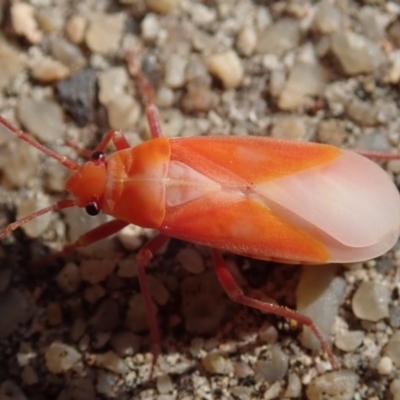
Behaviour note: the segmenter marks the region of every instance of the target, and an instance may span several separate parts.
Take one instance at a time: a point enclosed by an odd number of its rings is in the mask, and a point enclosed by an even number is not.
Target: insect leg
[[[321,344],[321,346],[326,353],[334,370],[338,370],[338,366],[337,361],[330,347],[323,337],[322,333],[315,324],[312,319],[293,310],[277,305],[260,301],[256,299],[246,296],[236,282],[228,269],[220,252],[216,249],[212,249],[212,254],[213,264],[220,282],[225,291],[232,300],[241,304],[283,317],[297,321],[298,323],[309,327],[315,335]]]
[[[160,333],[152,303],[146,277],[145,268],[153,257],[155,253],[161,249],[168,241],[169,237],[162,234],[158,234],[148,241],[140,250],[138,254],[138,274],[139,282],[144,301],[145,308],[149,326],[151,343],[152,343],[152,349],[153,359],[150,376],[150,380],[152,378],[155,366],[160,352],[161,342]]]
[[[36,263],[41,265],[52,261],[56,259],[64,256],[73,250],[78,249],[76,248],[84,247],[101,240],[113,235],[121,230],[126,226],[130,224],[125,221],[115,219],[111,221],[105,223],[87,232],[80,236],[77,240],[72,243],[65,245],[63,249],[60,251],[43,258],[40,258]]]
[[[152,86],[148,80],[142,72],[136,60],[133,52],[129,52],[127,55],[127,59],[128,69],[132,77],[136,80],[138,88],[141,94],[143,101],[147,120],[152,138],[156,138],[163,137],[160,120],[159,113],[154,101],[154,91]]]

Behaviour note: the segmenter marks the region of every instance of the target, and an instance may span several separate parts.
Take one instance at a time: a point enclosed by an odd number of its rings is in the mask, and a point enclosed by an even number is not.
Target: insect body
[[[156,138],[137,146],[116,152],[107,159],[90,163],[77,170],[67,181],[66,188],[76,199],[79,206],[95,203],[98,209],[120,220],[158,230],[166,235],[256,258],[301,263],[353,262],[371,259],[388,251],[397,242],[400,226],[400,198],[397,190],[384,171],[374,163],[356,153],[318,144],[276,140],[258,137],[230,137],[178,138],[174,139]]]
[[[171,237],[211,246],[217,276],[230,297],[243,304],[293,319],[310,326],[328,354],[333,366],[337,367],[333,354],[312,320],[291,310],[245,296],[235,282],[218,250],[224,250],[259,259],[299,263],[352,262],[367,260],[385,253],[395,244],[400,231],[400,197],[396,188],[385,172],[377,165],[359,154],[325,145],[285,141],[259,137],[210,137],[166,139],[162,137],[157,111],[152,101],[153,92],[130,56],[129,63],[131,71],[136,75],[144,98],[152,139],[132,148],[120,132],[110,131],[94,151],[90,160],[80,166],[44,147],[0,117],[0,122],[21,138],[73,171],[65,186],[74,199],[61,201],[10,225],[0,232],[0,238],[29,220],[49,211],[75,206],[84,207],[91,215],[101,212],[111,215],[116,219],[85,234],[73,244],[66,246],[65,251],[91,243],[110,235],[130,224],[156,229],[162,234],[149,241],[139,253],[139,278],[145,300],[154,347],[153,352],[157,357],[160,340],[143,269],[154,253]],[[118,150],[106,157],[103,152],[110,140]]]

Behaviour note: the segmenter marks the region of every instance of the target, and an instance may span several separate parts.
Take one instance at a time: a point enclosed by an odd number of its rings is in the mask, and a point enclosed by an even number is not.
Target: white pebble
[[[157,389],[160,394],[166,394],[172,391],[174,387],[173,383],[169,375],[165,374],[164,375],[158,376],[156,382]]]
[[[51,100],[36,100],[26,97],[22,97],[17,104],[17,108],[18,118],[28,131],[41,141],[48,143],[53,143],[63,136],[65,129],[63,112],[60,106],[55,102]]]
[[[265,31],[259,35],[257,42],[256,51],[262,54],[273,54],[279,57],[283,56],[287,52],[297,47],[300,39],[300,34],[299,25],[295,19],[282,19],[267,27]]]
[[[354,75],[373,72],[386,60],[379,44],[369,40],[363,36],[353,32],[345,30],[340,30],[331,36],[331,41],[332,51],[339,61],[344,71],[348,75]]]
[[[227,358],[221,354],[217,352],[211,352],[204,357],[201,361],[203,366],[208,373],[215,374],[227,375],[233,372],[233,365],[231,361]]]
[[[288,79],[279,96],[278,103],[279,108],[283,110],[294,110],[303,105],[307,97],[313,97],[322,95],[325,89],[327,77],[327,73],[322,67],[317,64],[308,64],[299,62],[295,64],[291,70]]]
[[[240,54],[244,56],[248,56],[252,55],[255,49],[257,42],[257,34],[253,26],[245,26],[239,33],[236,44],[238,50]]]
[[[18,220],[24,217],[33,213],[38,210],[50,206],[49,197],[40,192],[37,192],[33,197],[27,198],[21,201],[17,206],[17,211],[16,216]],[[47,213],[38,218],[34,219],[21,226],[22,228],[29,237],[36,238],[40,237],[48,228],[51,222],[52,218],[52,213]]]
[[[337,266],[333,265],[325,265],[321,266],[309,266],[303,267],[303,269],[296,293],[297,299],[297,308],[298,312],[311,318],[321,331],[325,339],[329,341],[331,332],[336,316],[338,312],[338,308],[342,301],[346,283],[342,278],[336,276]],[[303,331],[300,336],[300,341],[304,346],[313,350],[320,350],[320,343],[313,333],[308,327],[304,327]]]
[[[134,129],[138,121],[141,114],[141,108],[140,103],[129,94],[122,94],[106,105],[107,107],[109,123],[111,128],[120,130],[125,131]]]
[[[49,57],[44,57],[33,64],[31,71],[32,77],[41,82],[50,82],[62,80],[68,77],[71,72],[70,68],[65,65],[61,62],[53,59]]]
[[[106,105],[115,99],[123,93],[124,93],[127,87],[129,80],[128,74],[126,68],[120,67],[114,67],[98,73],[98,79],[99,93],[98,97],[101,104]]]
[[[391,359],[389,357],[385,356],[383,356],[378,362],[377,367],[376,365],[377,372],[381,375],[389,375],[392,371],[393,367],[393,363]]]
[[[39,30],[37,23],[35,19],[35,8],[31,5],[26,3],[18,2],[17,3],[13,3],[10,10],[11,20],[14,30],[17,34],[25,37],[30,43],[35,44],[40,43],[44,34]]]
[[[187,63],[187,58],[182,56],[178,54],[172,54],[166,59],[165,68],[165,81],[166,85],[173,89],[182,87],[185,83],[185,71]]]
[[[306,391],[307,399],[312,400],[353,400],[354,398],[356,387],[359,379],[357,373],[347,370],[341,370],[343,371],[332,372],[319,376],[315,379],[307,386]]]
[[[118,50],[122,36],[125,22],[125,16],[122,14],[98,14],[93,16],[85,36],[86,43],[90,50],[96,53],[105,54]]]
[[[152,11],[162,14],[168,14],[172,12],[176,8],[179,3],[179,0],[146,0],[146,4],[148,8]]]
[[[389,341],[384,349],[384,354],[390,358],[393,362],[396,367],[396,368],[400,368],[400,331],[397,331],[393,333],[393,334],[389,340]]]
[[[362,344],[365,334],[363,331],[347,331],[338,333],[335,339],[335,346],[341,350],[346,352],[350,352],[355,350]]]
[[[99,260],[87,259],[82,261],[80,266],[81,272],[81,276],[82,280],[89,283],[93,285],[97,284],[105,280],[108,276],[112,274],[116,267],[116,260],[107,259]]]
[[[236,52],[232,50],[226,52],[210,56],[205,60],[210,73],[221,81],[225,89],[230,89],[238,87],[241,83],[243,78],[244,72],[242,64],[240,59]]]
[[[143,20],[141,24],[141,28],[142,36],[145,40],[152,41],[156,40],[157,37],[159,33],[160,29],[158,17],[154,14],[150,13],[148,13]]]
[[[376,322],[389,316],[389,306],[391,299],[390,289],[385,286],[371,282],[363,282],[354,294],[352,301],[352,308],[354,313],[358,318],[369,321]]]
[[[390,387],[390,393],[392,394],[393,398],[393,400],[400,400],[400,379],[395,379],[391,382]]]
[[[87,22],[85,18],[81,16],[77,15],[73,15],[67,22],[65,27],[66,33],[68,37],[73,43],[78,44],[82,43],[84,39]]]
[[[47,369],[52,373],[57,374],[66,372],[71,369],[82,359],[82,355],[73,347],[69,345],[63,343],[57,342],[53,342],[47,349],[45,352],[45,357]]]

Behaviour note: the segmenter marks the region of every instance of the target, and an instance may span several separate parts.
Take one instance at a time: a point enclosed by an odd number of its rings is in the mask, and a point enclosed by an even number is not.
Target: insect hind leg
[[[324,338],[321,332],[315,324],[312,319],[293,310],[274,304],[268,303],[246,296],[236,282],[228,269],[224,260],[220,252],[216,249],[212,249],[212,254],[213,264],[220,282],[225,291],[232,300],[239,303],[259,310],[297,321],[298,323],[309,327],[320,342],[321,346],[327,355],[333,369],[338,370],[339,369],[337,361],[330,347]]]

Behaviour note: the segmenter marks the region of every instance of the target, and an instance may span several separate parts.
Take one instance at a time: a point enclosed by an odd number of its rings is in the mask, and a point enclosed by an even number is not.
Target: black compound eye
[[[96,162],[103,161],[105,158],[105,156],[103,152],[99,151],[94,151],[91,156],[91,160]]]
[[[92,202],[88,204],[87,204],[85,208],[85,212],[86,211],[88,215],[93,216],[94,216],[98,215],[100,211],[98,206],[96,202]]]

